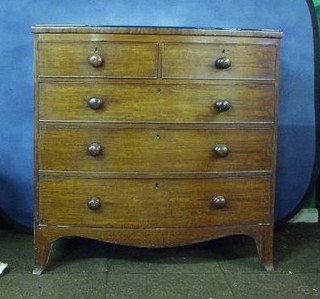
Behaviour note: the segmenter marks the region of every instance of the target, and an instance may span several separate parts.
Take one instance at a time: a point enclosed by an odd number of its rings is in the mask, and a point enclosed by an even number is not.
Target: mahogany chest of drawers
[[[35,220],[35,274],[40,274],[47,264],[53,242],[61,237],[76,236],[91,238],[119,244],[146,247],[167,247],[184,245],[230,235],[242,234],[254,237],[261,261],[267,270],[272,270],[273,226],[277,141],[277,114],[279,51],[281,32],[269,30],[237,30],[149,27],[34,26],[33,30],[35,37]]]

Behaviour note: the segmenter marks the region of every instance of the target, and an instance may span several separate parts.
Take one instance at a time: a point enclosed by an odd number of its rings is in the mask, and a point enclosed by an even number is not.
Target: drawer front
[[[100,121],[137,122],[141,121],[158,122],[272,122],[274,117],[274,84],[240,84],[230,83],[211,85],[180,85],[104,84],[54,84],[41,83],[40,88],[40,97],[39,116],[40,120]],[[227,101],[230,106],[226,112],[218,104]]]
[[[118,179],[85,179],[69,178],[41,179],[39,191],[40,198],[39,211],[40,224],[52,225],[105,226],[119,228],[201,227],[205,226],[261,223],[271,221],[270,198],[270,179],[266,177],[220,177],[212,179]],[[221,204],[216,204],[219,198]]]
[[[162,73],[164,78],[206,79],[259,79],[270,80],[275,79],[276,69],[276,47],[272,45],[256,45],[248,44],[244,45],[236,44],[198,44],[186,43],[184,44],[165,44],[164,48]],[[220,68],[216,67],[216,61],[223,57],[230,59],[231,63],[230,67],[226,68]]]
[[[272,129],[173,129],[137,127],[131,128],[111,128],[106,126],[92,127],[88,126],[78,127],[48,127],[40,128],[39,145],[39,167],[44,170],[79,171],[126,171],[131,172],[144,171],[148,172],[175,171],[200,172],[262,170],[270,170],[272,157]]]
[[[85,42],[74,43],[70,42],[60,43],[47,43],[43,42],[38,44],[39,58],[39,76],[86,76],[118,78],[153,78],[157,77],[157,65],[158,47],[156,43],[97,42]],[[92,66],[89,62],[89,58],[100,54],[102,64],[98,66]]]

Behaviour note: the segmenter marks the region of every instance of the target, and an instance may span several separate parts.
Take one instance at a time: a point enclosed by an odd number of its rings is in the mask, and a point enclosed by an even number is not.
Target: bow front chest
[[[61,237],[78,236],[119,244],[143,247],[164,247],[179,246],[235,234],[249,235],[255,239],[261,261],[268,270],[272,270],[273,225],[277,142],[277,111],[280,32],[269,30],[237,30],[149,27],[34,26],[33,30],[35,37],[35,245],[35,274],[41,274],[48,262],[50,250],[54,241]]]

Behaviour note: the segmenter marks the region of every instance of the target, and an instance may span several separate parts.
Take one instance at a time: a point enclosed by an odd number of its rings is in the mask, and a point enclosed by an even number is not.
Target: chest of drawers
[[[78,27],[34,26],[35,40],[35,274],[41,274],[48,262],[53,241],[63,237],[76,236],[96,239],[119,244],[143,247],[164,247],[179,246],[226,236],[243,234],[254,238],[261,261],[267,270],[272,270],[273,220],[277,142],[277,111],[280,32],[271,30],[259,31],[179,28],[129,27]]]

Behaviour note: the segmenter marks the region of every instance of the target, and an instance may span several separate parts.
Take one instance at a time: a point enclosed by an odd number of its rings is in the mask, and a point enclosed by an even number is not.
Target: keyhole
[[[159,189],[159,185],[157,181],[155,184],[155,189],[158,190]]]
[[[156,139],[159,140],[160,140],[160,133],[157,133],[156,135]]]
[[[100,52],[98,50],[98,48],[95,48],[94,52],[95,50],[95,54],[96,53]]]
[[[225,49],[222,50],[222,54],[224,57],[225,53]]]
[[[160,95],[161,93],[161,88],[158,88],[157,90],[157,94]]]

